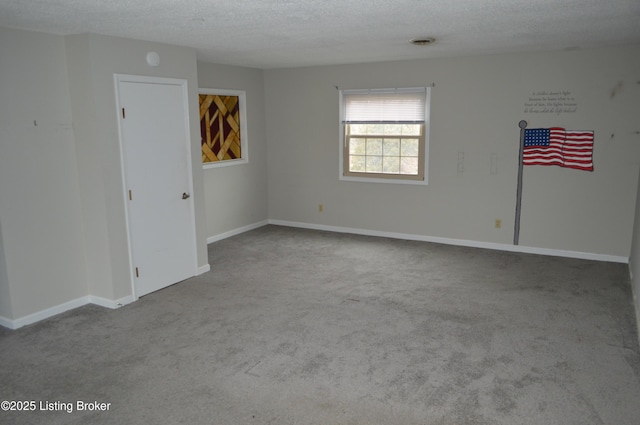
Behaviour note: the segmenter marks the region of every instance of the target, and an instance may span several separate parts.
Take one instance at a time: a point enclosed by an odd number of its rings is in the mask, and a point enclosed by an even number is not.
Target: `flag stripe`
[[[593,131],[566,130],[563,128],[551,128],[547,129],[525,129],[525,137],[523,151],[523,165],[557,165],[563,167],[591,171],[593,170],[592,156],[593,149],[594,135]]]

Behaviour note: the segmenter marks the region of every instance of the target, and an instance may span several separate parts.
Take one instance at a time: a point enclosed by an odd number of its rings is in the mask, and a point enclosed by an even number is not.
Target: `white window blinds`
[[[344,106],[344,112],[343,123],[378,123],[382,122],[393,123],[425,123],[426,88],[384,89],[356,90],[343,90],[342,95]]]

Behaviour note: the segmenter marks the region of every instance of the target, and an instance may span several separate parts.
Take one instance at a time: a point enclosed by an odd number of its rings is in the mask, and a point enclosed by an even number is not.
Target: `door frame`
[[[189,193],[193,195],[188,199],[190,214],[190,237],[193,244],[193,276],[198,275],[198,263],[197,236],[195,218],[193,167],[191,143],[191,129],[189,111],[189,101],[187,80],[183,79],[114,73],[116,115],[118,128],[120,164],[121,168],[122,196],[124,204],[124,213],[127,238],[127,244],[131,290],[134,302],[139,299],[136,288],[136,280],[134,266],[129,213],[129,206],[127,192],[127,181],[123,140],[123,131],[120,116],[122,108],[120,96],[120,83],[125,82],[146,84],[177,85],[182,89],[185,126],[185,143],[187,166],[187,181]]]

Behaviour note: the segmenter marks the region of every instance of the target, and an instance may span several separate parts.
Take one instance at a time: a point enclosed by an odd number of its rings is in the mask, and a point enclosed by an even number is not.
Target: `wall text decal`
[[[524,113],[533,114],[554,114],[558,115],[568,113],[576,113],[578,108],[578,104],[573,94],[570,90],[552,91],[541,90],[532,92],[524,104]]]

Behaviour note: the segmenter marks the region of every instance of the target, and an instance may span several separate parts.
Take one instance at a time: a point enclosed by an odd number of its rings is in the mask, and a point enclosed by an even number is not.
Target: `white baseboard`
[[[629,259],[625,257],[591,253],[541,248],[468,240],[454,239],[448,238],[419,235],[354,228],[334,226],[279,220],[268,220],[269,224],[292,227],[335,232],[409,240],[438,243],[470,247],[490,249],[504,251],[536,254],[572,258],[583,259],[627,264]]]
[[[220,234],[208,237],[207,240],[207,244],[213,243],[245,232],[259,228],[269,224],[270,220],[265,220],[258,222],[245,226]]]
[[[25,316],[13,320],[5,318],[0,324],[10,329],[17,329],[27,325],[29,325],[56,315],[79,307],[88,304],[88,296],[78,298]]]
[[[37,322],[65,312],[88,304],[92,304],[111,309],[116,309],[136,301],[135,297],[131,295],[115,300],[111,300],[100,296],[88,295],[40,311],[17,319],[9,319],[0,315],[0,326],[14,330]],[[198,267],[198,274],[207,273],[210,269],[210,264]]]
[[[618,256],[581,252],[529,247],[523,246],[447,238],[363,229],[279,220],[265,220],[208,238],[206,243],[211,243],[261,227],[268,224],[283,226],[344,233],[437,243],[497,250],[563,257],[601,261],[629,264],[629,258]],[[87,295],[43,310],[17,319],[10,319],[0,315],[0,326],[14,330],[87,304],[93,304],[111,309],[115,309],[135,301],[133,294],[117,300],[110,300],[99,296]],[[210,264],[198,267],[198,275],[210,271]],[[637,318],[640,329],[640,312]]]
[[[116,309],[131,303],[135,301],[133,294],[117,300],[111,300],[106,298],[90,295],[86,298],[88,298],[88,303],[94,304],[100,306],[111,309]]]
[[[0,326],[10,329],[15,329],[14,325],[14,321],[3,316],[0,316]]]
[[[101,297],[90,295],[72,300],[22,317],[17,319],[10,319],[0,316],[0,326],[14,330],[40,321],[79,307],[89,304],[94,304],[103,307],[113,309],[121,307],[134,301],[134,297],[132,295],[116,300],[111,300]]]
[[[116,309],[136,301],[135,297],[131,295],[115,300],[111,300],[103,297],[91,295],[87,295],[28,315],[17,319],[9,319],[0,315],[0,326],[14,330],[37,322],[65,312],[88,304],[92,304],[111,309]],[[198,274],[207,273],[210,269],[209,263],[198,268]]]

